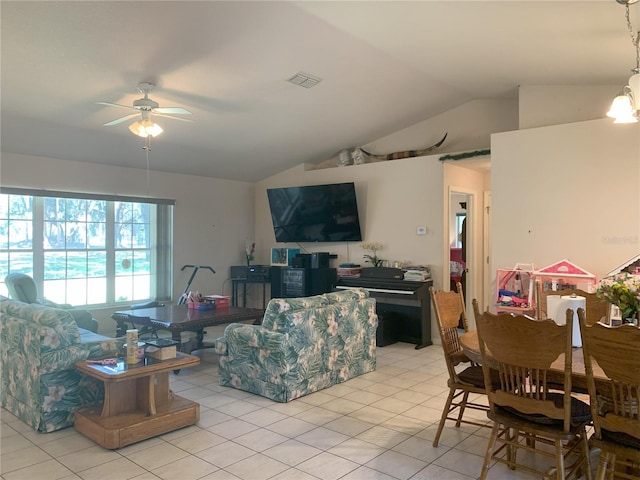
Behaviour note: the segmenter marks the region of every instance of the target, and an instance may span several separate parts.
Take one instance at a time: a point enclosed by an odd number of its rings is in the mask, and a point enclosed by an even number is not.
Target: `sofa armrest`
[[[287,365],[289,364],[287,357],[288,334],[269,331],[259,326],[240,324],[231,324],[226,327],[224,336],[216,340],[216,350],[220,355],[219,361],[220,365],[230,364],[240,371],[246,371],[244,374],[261,378],[284,378],[288,371]]]
[[[74,368],[75,363],[82,360],[91,359],[116,357],[122,355],[125,338],[119,338],[102,340],[72,345],[65,348],[50,351],[42,354],[40,366],[40,374],[42,374]]]
[[[17,328],[24,328],[28,330],[28,335],[25,339],[26,332],[17,337],[25,342],[37,342],[38,348],[44,351],[52,350],[74,344],[80,343],[80,336],[76,322],[70,314],[65,310],[47,307],[37,304],[28,304],[3,298],[0,302],[0,310],[2,314],[2,320],[3,328],[12,328],[17,324]],[[13,333],[8,335],[17,335]]]

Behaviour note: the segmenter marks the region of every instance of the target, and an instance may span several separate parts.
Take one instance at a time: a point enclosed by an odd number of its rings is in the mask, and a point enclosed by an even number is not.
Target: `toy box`
[[[193,302],[189,301],[188,304],[188,308],[194,310],[212,310],[216,309],[216,305],[213,301]]]
[[[495,309],[497,313],[503,312],[520,313],[527,314],[533,312],[533,273],[536,267],[532,264],[517,263],[512,269],[498,269],[496,275],[496,286]]]
[[[230,306],[230,296],[216,295],[208,295],[204,297],[207,300],[213,301],[217,309],[225,308],[229,308]]]

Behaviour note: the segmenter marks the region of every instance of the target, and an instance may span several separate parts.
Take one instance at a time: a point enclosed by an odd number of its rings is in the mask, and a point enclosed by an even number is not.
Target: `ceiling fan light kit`
[[[164,131],[158,124],[157,124],[149,120],[143,120],[141,121],[137,121],[133,123],[129,126],[129,130],[134,134],[143,138],[148,136],[155,137]]]
[[[137,111],[137,113],[127,115],[103,124],[109,126],[118,124],[139,116],[139,119],[129,125],[129,129],[133,134],[145,138],[150,137],[155,137],[163,132],[162,128],[152,120],[152,115],[188,122],[192,122],[192,120],[171,116],[176,114],[183,115],[189,115],[191,112],[181,107],[159,107],[158,103],[148,97],[149,94],[155,86],[153,83],[145,82],[140,82],[137,87],[138,91],[144,94],[143,98],[135,100],[131,106],[108,102],[97,102],[98,104],[119,107]]]
[[[632,24],[631,25],[629,6],[637,2],[639,0],[616,0],[616,2],[625,6],[625,16],[629,33],[636,52],[636,67],[632,70],[633,74],[618,96],[613,101],[609,111],[607,113],[608,117],[614,118],[614,123],[637,123],[640,117],[640,26],[638,31],[634,32]]]

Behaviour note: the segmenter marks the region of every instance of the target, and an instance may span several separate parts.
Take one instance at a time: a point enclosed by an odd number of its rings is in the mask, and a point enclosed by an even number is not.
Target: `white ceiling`
[[[42,2],[0,1],[1,29],[1,148],[7,152],[144,168],[143,140],[127,131],[128,122],[106,128],[101,124],[130,113],[125,109],[97,105],[98,100],[129,105],[141,96],[136,90],[137,82],[148,81],[158,84],[150,96],[162,106],[180,106],[192,111],[193,124],[167,119],[156,119],[166,131],[152,142],[151,169],[254,182],[303,162],[316,163],[332,158],[343,148],[360,146],[474,99],[516,97],[518,85],[625,84],[636,57],[626,26],[623,8],[613,0],[577,1],[310,1],[306,2],[184,1]],[[310,90],[285,82],[299,70],[322,78],[322,82]],[[631,7],[632,15],[640,19],[640,3]],[[436,142],[441,132],[436,132],[423,146]]]

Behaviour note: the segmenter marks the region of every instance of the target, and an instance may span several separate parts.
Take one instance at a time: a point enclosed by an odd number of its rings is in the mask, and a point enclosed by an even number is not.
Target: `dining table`
[[[586,374],[583,349],[580,347],[572,347],[572,391],[578,393],[588,393],[587,381]],[[478,330],[472,330],[461,335],[459,339],[461,347],[468,358],[474,362],[481,363],[481,357],[478,334]],[[548,372],[550,380],[554,383],[564,384],[564,354],[561,354],[552,364]],[[593,361],[592,366],[594,378],[596,382],[600,379],[605,380],[607,379],[606,375],[599,365]]]

